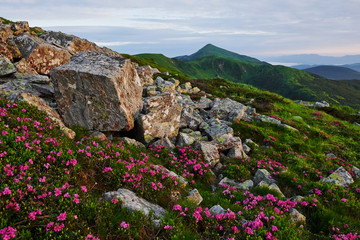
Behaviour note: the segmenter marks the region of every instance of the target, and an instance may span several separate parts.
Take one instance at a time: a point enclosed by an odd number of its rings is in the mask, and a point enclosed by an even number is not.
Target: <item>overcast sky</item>
[[[0,0],[0,16],[13,20],[24,20],[29,21],[30,25],[71,33],[109,47],[123,53],[159,52],[171,57],[192,53],[208,43],[239,53],[261,58],[263,56],[308,53],[315,53],[323,55],[338,56],[350,54],[360,54],[360,33],[359,29],[360,19],[360,0],[175,0],[67,0]]]

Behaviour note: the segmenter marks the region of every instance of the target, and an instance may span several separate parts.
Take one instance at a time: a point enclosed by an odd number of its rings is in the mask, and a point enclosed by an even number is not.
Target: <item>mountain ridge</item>
[[[360,72],[356,71],[352,69],[340,66],[323,65],[304,69],[302,70],[304,71],[324,77],[328,79],[335,80],[360,80]]]

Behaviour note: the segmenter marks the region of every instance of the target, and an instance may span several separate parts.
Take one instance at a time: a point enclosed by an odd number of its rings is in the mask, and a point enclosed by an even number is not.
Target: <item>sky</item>
[[[30,26],[40,26],[47,30],[61,31],[67,33],[76,35],[123,53],[135,54],[140,53],[162,53],[167,56],[171,57],[193,53],[208,43],[239,53],[263,59],[269,56],[276,56],[294,54],[317,54],[331,56],[338,56],[360,54],[360,33],[359,29],[360,17],[360,0],[182,0],[100,0],[0,0],[0,16],[14,21],[21,20],[29,21]]]

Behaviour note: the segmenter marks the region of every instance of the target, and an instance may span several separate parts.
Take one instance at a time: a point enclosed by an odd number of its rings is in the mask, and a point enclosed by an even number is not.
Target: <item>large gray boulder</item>
[[[88,129],[103,131],[112,131],[131,130],[134,126],[134,120],[138,115],[142,108],[142,84],[133,65],[130,60],[115,56],[91,52],[80,52],[72,57],[68,64],[56,68],[51,71],[51,78],[53,82],[55,91],[55,96],[59,110],[65,122],[69,126],[76,125],[84,127]]]
[[[165,209],[158,205],[151,203],[146,200],[142,198],[137,197],[135,193],[127,189],[121,188],[116,191],[108,192],[104,194],[104,196],[105,200],[110,201],[113,199],[121,199],[121,206],[122,208],[126,208],[130,211],[132,212],[136,211],[140,211],[144,213],[144,215],[149,216],[150,212],[152,212],[153,220],[159,220],[159,219],[164,217],[167,212]]]
[[[71,56],[69,52],[65,48],[57,47],[49,43],[42,39],[25,32],[21,35],[14,37],[13,40],[18,47],[22,55],[26,60],[30,66],[34,69],[40,74],[49,74],[52,69],[58,66],[66,64],[70,60]]]
[[[0,55],[0,77],[6,76],[16,72],[17,71],[15,66],[13,65],[9,59],[5,57]]]
[[[213,105],[210,111],[210,115],[215,118],[220,118],[218,119],[229,121],[231,122],[237,120],[241,120],[245,115],[245,111],[247,110],[247,106],[235,101],[228,98],[222,99],[218,99],[218,98],[213,101]]]
[[[340,167],[327,177],[320,180],[320,182],[323,182],[336,185],[343,187],[349,185],[354,182],[354,181],[351,175],[346,169],[341,166],[342,167]]]
[[[162,139],[168,137],[168,138],[177,137],[179,129],[182,105],[177,103],[175,94],[170,92],[164,92],[159,95],[148,98],[144,100],[144,111],[137,120],[139,127],[139,131],[143,137],[144,141],[148,143],[152,141],[153,139],[158,138]]]

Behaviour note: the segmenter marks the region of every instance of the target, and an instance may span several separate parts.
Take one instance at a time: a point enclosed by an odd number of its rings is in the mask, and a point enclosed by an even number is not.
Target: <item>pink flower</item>
[[[82,186],[80,187],[83,192],[87,192],[87,190],[86,186]]]
[[[347,199],[343,198],[340,200],[343,202],[347,202]]]
[[[118,200],[117,198],[113,199],[110,201],[114,204],[115,204],[119,201]]]
[[[121,222],[120,226],[123,228],[128,228],[129,226],[129,224],[124,221],[122,222]]]
[[[103,171],[103,173],[110,171],[112,171],[112,168],[110,167],[105,167]]]
[[[9,195],[13,192],[8,188],[10,187],[5,187],[4,191],[3,192],[4,195],[8,195],[7,194]]]
[[[163,229],[170,230],[173,228],[173,227],[169,225],[167,225],[163,227],[165,228]]]
[[[277,226],[274,225],[273,224],[271,228],[273,232],[277,232],[278,230]]]
[[[182,210],[182,209],[181,205],[178,204],[173,206],[173,210],[183,211]]]
[[[60,213],[60,214],[57,218],[58,221],[64,221],[66,219],[67,215],[66,210],[64,213]]]
[[[61,231],[63,227],[64,228],[65,227],[64,224],[58,225],[57,223],[55,227],[54,226],[54,231],[57,232]]]

